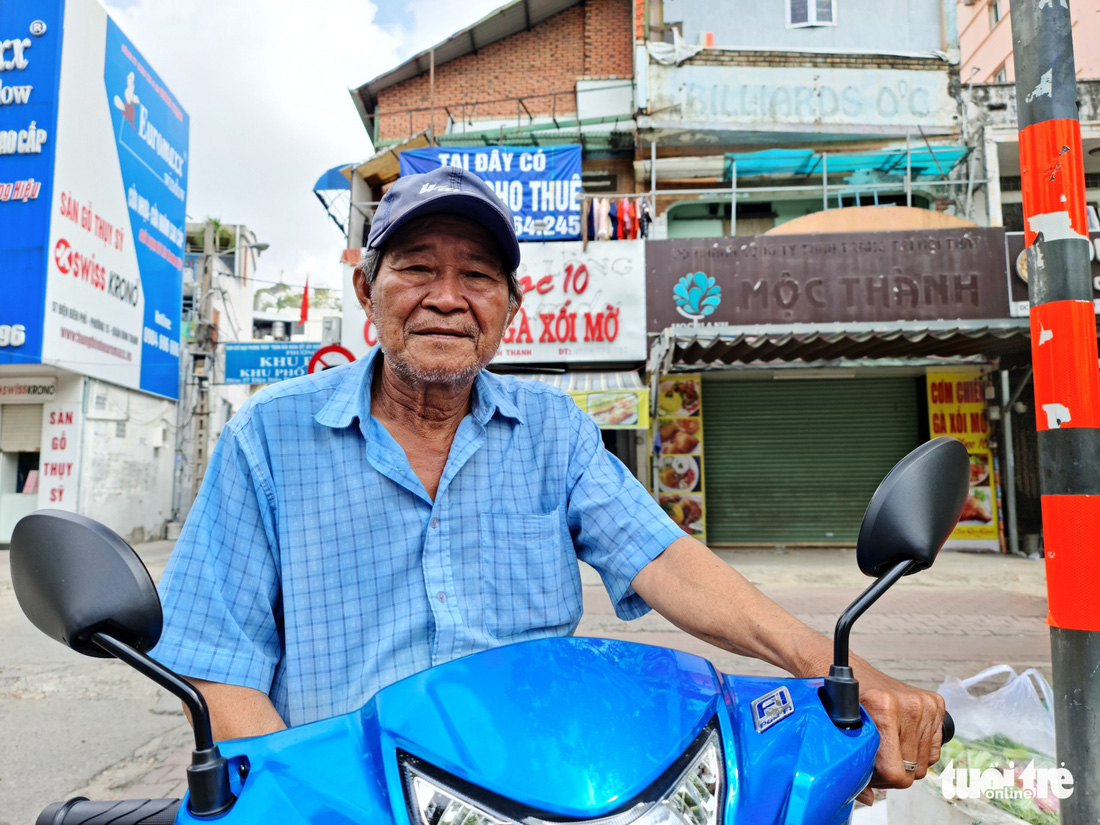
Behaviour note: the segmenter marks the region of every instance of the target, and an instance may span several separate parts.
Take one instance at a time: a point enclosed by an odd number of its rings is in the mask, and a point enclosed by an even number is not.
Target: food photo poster
[[[705,538],[705,508],[703,474],[703,434],[701,410],[702,387],[700,374],[675,374],[662,376],[659,380],[656,406],[657,414],[653,442],[656,490],[659,504],[667,515],[686,533],[701,540]]]

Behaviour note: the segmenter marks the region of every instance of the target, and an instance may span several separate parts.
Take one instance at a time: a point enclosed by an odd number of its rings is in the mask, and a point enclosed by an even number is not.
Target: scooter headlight
[[[611,815],[594,819],[545,818],[548,812],[536,812],[444,773],[411,756],[401,755],[410,815],[414,825],[560,825],[567,822],[577,825],[721,825],[725,787],[722,750],[715,720],[700,735],[677,762],[648,789]]]

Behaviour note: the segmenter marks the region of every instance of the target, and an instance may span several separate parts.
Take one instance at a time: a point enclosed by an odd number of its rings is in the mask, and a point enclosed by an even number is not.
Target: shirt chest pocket
[[[546,514],[506,514],[484,513],[479,515],[482,576],[487,631],[496,638],[509,641],[528,635],[547,635],[571,632],[582,613],[581,585],[577,558],[570,542],[563,541],[562,510],[558,509]]]

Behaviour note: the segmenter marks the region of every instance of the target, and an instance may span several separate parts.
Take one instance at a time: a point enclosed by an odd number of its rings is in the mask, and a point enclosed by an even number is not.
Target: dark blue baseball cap
[[[429,214],[450,213],[469,218],[481,224],[497,241],[507,264],[513,272],[519,268],[520,252],[511,210],[482,179],[460,167],[444,166],[426,173],[401,176],[383,197],[374,216],[367,243],[368,248],[379,249],[408,221]]]

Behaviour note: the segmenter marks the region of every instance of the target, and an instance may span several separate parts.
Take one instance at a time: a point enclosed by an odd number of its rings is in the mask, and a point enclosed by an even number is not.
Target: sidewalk
[[[1016,668],[1037,667],[1050,677],[1049,631],[1045,624],[1046,608],[1045,568],[1042,562],[996,554],[943,552],[930,569],[900,581],[853,626],[851,649],[891,675],[924,688],[936,689],[946,675],[967,676],[995,663],[1007,663]],[[815,629],[830,637],[842,610],[872,581],[859,572],[854,550],[719,550],[718,555],[737,569],[768,596]],[[629,625],[616,619],[595,571],[582,568],[586,613],[577,634],[605,636],[671,647],[705,656],[721,671],[759,675],[780,674],[779,670],[763,663],[726,653],[684,634],[661,617],[652,613]]]

